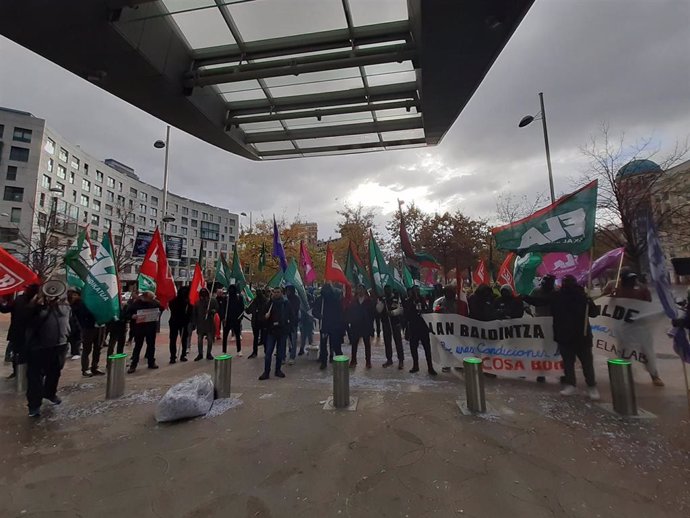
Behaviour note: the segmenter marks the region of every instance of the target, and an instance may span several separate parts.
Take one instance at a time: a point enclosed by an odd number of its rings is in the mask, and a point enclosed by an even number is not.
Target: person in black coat
[[[424,350],[429,374],[433,376],[438,375],[433,366],[430,342],[429,328],[422,315],[426,313],[432,313],[431,305],[425,299],[420,296],[419,287],[415,285],[412,289],[408,298],[403,302],[404,314],[408,329],[410,345],[410,350],[413,361],[413,368],[408,372],[413,373],[419,372],[419,364],[418,347],[420,342]]]
[[[105,337],[105,327],[96,324],[96,320],[94,316],[84,303],[78,292],[72,294],[71,308],[79,324],[81,332],[82,351],[81,356],[81,361],[82,375],[85,377],[104,375],[105,373],[99,370],[100,353]],[[89,363],[89,355],[91,355],[91,360]]]
[[[357,285],[355,297],[351,301],[347,312],[348,322],[350,326],[352,353],[352,356],[349,367],[354,368],[357,364],[357,352],[360,339],[362,340],[365,350],[366,367],[371,369],[371,346],[370,337],[374,319],[375,310],[374,303],[368,295],[364,284]],[[321,367],[323,369],[327,366],[322,362]]]
[[[284,378],[285,376],[281,369],[285,357],[287,337],[291,328],[291,311],[287,300],[283,295],[282,289],[279,287],[272,288],[272,296],[267,310],[264,316],[267,323],[267,332],[265,348],[265,356],[264,371],[258,380],[265,380],[269,378],[271,369],[272,359],[274,352],[277,352],[276,356],[275,377]]]
[[[242,356],[241,346],[242,326],[242,319],[245,311],[244,304],[244,299],[240,293],[238,293],[236,285],[229,285],[227,296],[219,305],[219,311],[222,324],[222,349],[223,353],[227,352],[228,335],[232,332],[235,336],[237,356]]]
[[[500,292],[500,297],[495,298],[493,307],[495,319],[508,319],[521,318],[524,314],[524,306],[522,300],[514,296],[513,290],[511,286],[506,284],[501,287]]]
[[[315,311],[321,317],[321,335],[319,357],[322,367],[326,364],[327,360],[335,355],[342,355],[342,345],[346,327],[343,308],[343,297],[342,290],[333,287],[330,282],[326,282],[321,291],[321,301],[320,308]],[[314,305],[318,306],[318,298]],[[330,344],[330,355],[328,350]]]
[[[268,308],[268,297],[263,289],[258,289],[255,297],[246,309],[246,312],[251,315],[251,324],[253,336],[253,347],[251,355],[248,358],[252,359],[257,357],[259,345],[265,345],[266,327],[265,314]]]
[[[155,342],[159,321],[151,319],[149,314],[150,310],[157,310],[160,316],[161,308],[160,304],[155,298],[155,294],[149,291],[145,291],[130,305],[127,313],[127,317],[133,330],[135,344],[128,373],[134,373],[138,364],[141,350],[145,340],[146,344],[145,358],[147,359],[149,369],[158,369],[155,360]]]
[[[184,286],[179,288],[175,297],[170,301],[169,306],[170,315],[169,322],[169,340],[170,362],[172,364],[176,363],[177,357],[177,339],[179,335],[181,341],[180,354],[180,362],[186,362],[189,345],[189,325],[192,315],[193,306],[190,304],[189,297],[190,290],[189,286]]]
[[[485,284],[482,284],[477,287],[472,295],[468,298],[469,318],[481,321],[488,321],[495,320],[496,318],[494,307],[494,295],[491,287]]]
[[[554,339],[558,344],[564,367],[564,383],[566,387],[561,391],[561,395],[567,396],[574,395],[576,391],[575,360],[579,358],[588,389],[590,399],[599,400],[599,395],[596,385],[592,351],[593,345],[593,338],[589,318],[597,316],[599,312],[598,308],[571,274],[563,278],[561,288],[542,298],[527,296],[522,297],[525,301],[535,306],[550,306],[553,322]]]
[[[393,292],[390,286],[386,285],[384,288],[384,296],[380,298],[376,306],[376,311],[381,316],[383,331],[385,352],[387,361],[382,366],[386,368],[393,365],[392,354],[392,342],[395,342],[398,364],[398,369],[402,370],[404,366],[404,354],[402,342],[402,327],[403,307],[399,296]]]
[[[10,323],[7,334],[8,348],[10,352],[13,370],[10,378],[16,377],[16,371],[17,365],[26,363],[26,333],[30,323],[33,313],[29,305],[34,297],[39,293],[39,285],[34,284],[26,287],[25,291],[21,294],[15,297],[13,301],[4,303],[0,311],[3,313],[10,313]]]

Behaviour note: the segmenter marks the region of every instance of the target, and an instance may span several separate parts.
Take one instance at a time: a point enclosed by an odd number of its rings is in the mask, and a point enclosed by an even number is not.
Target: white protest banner
[[[665,316],[661,306],[657,303],[633,299],[617,297],[601,297],[594,302],[601,307],[601,315],[590,320],[594,339],[594,351],[613,357],[619,357],[640,363],[650,372],[656,373],[656,358],[653,341],[653,330],[658,325],[668,324],[668,320]]]
[[[482,358],[483,371],[506,377],[560,376],[563,370],[561,358],[557,351],[557,346],[553,339],[552,321],[550,317],[532,317],[484,322],[453,314],[434,314],[423,315],[431,332],[430,336],[436,362],[443,366],[462,365],[462,358],[473,357]]]

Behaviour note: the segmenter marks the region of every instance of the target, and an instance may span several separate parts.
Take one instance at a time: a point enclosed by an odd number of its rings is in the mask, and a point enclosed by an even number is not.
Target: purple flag
[[[589,252],[577,255],[565,252],[554,252],[542,255],[542,262],[537,269],[537,276],[543,276],[549,274],[561,279],[567,275],[572,275],[576,277],[584,275],[586,279],[590,264],[590,257]]]
[[[674,319],[678,317],[675,301],[671,290],[670,281],[670,277],[666,267],[666,260],[658,236],[656,228],[651,218],[648,218],[647,227],[647,247],[651,278],[656,288],[657,294],[666,314],[669,318]],[[673,338],[673,349],[685,363],[690,363],[690,344],[688,341],[688,337],[684,328],[673,328],[669,333]]]
[[[607,270],[618,266],[624,254],[624,246],[610,251],[598,258],[591,266],[591,277],[596,278],[602,275]],[[578,275],[577,279],[580,284],[586,283],[590,272],[587,270]]]
[[[274,224],[273,247],[272,256],[278,258],[280,263],[281,271],[285,272],[287,269],[287,262],[285,252],[279,233],[276,221],[274,215]]]

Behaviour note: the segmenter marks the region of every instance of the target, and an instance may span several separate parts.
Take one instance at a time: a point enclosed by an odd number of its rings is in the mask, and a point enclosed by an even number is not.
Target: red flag
[[[202,288],[206,288],[206,284],[199,262],[195,266],[192,281],[190,287],[190,291],[189,298],[190,304],[194,305],[198,302],[199,298],[199,292]]]
[[[330,247],[328,244],[326,255],[325,280],[328,281],[337,282],[349,286],[350,284],[345,275],[341,267],[336,260]]]
[[[163,309],[167,308],[169,301],[176,296],[176,289],[169,265],[167,259],[164,246],[158,229],[156,228],[139,271],[139,286],[141,290],[151,287],[151,282],[155,283],[155,293]]]
[[[39,276],[7,252],[4,248],[0,247],[0,296],[8,295],[21,290],[26,286],[32,284],[36,284],[40,282]]]
[[[515,253],[510,252],[506,257],[499,270],[497,277],[499,284],[504,285],[506,284],[511,286],[514,290],[514,282],[513,271],[511,267],[511,263],[515,257]]]
[[[489,284],[489,280],[488,271],[485,263],[483,259],[482,259],[475,270],[472,275],[472,282],[476,285]]]
[[[300,259],[301,265],[303,269],[304,275],[304,281],[307,285],[313,283],[316,279],[316,273],[308,250],[303,240],[300,240]]]

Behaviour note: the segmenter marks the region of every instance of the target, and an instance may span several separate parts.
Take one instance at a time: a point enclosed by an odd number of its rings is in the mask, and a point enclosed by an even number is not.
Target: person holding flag
[[[386,361],[382,366],[386,368],[393,365],[392,341],[395,341],[399,370],[404,369],[404,354],[402,342],[402,325],[401,318],[403,315],[403,308],[398,294],[392,291],[390,284],[384,285],[384,294],[379,300],[376,305],[376,312],[380,314],[382,323]]]
[[[366,368],[371,369],[371,346],[370,337],[375,311],[374,305],[366,290],[365,284],[359,284],[356,289],[356,293],[348,308],[348,322],[350,326],[350,331],[352,351],[352,356],[349,367],[354,368],[357,364],[357,356],[358,344],[360,340],[364,343],[365,351]]]
[[[275,376],[283,379],[285,376],[281,369],[285,357],[287,337],[291,326],[290,317],[290,309],[287,300],[284,296],[281,287],[272,287],[271,300],[267,311],[264,316],[268,328],[266,337],[265,352],[264,371],[258,379],[263,381],[268,379],[270,376],[273,354],[276,353]]]
[[[244,299],[238,291],[238,284],[232,284],[228,286],[228,292],[224,302],[219,305],[219,311],[222,316],[222,349],[223,353],[227,352],[228,335],[232,332],[235,335],[237,356],[242,356],[241,344],[242,330],[242,319],[244,315],[245,307]]]
[[[135,372],[139,362],[141,352],[144,342],[146,343],[145,357],[147,361],[149,369],[158,369],[155,359],[155,344],[159,321],[162,310],[161,305],[155,298],[155,294],[151,291],[144,291],[138,298],[129,305],[127,316],[134,334],[134,347],[129,368],[127,372],[131,374]]]
[[[413,373],[419,372],[419,362],[418,347],[421,342],[424,351],[429,375],[436,376],[437,374],[433,366],[430,341],[429,329],[422,315],[426,313],[430,313],[431,309],[425,300],[420,295],[420,291],[418,286],[414,286],[411,290],[409,297],[403,303],[404,313],[405,319],[408,325],[409,334],[410,350],[413,361],[413,368],[408,372]]]
[[[206,339],[207,345],[206,360],[213,360],[212,351],[215,333],[214,324],[214,317],[218,310],[218,304],[216,300],[210,297],[210,294],[207,288],[202,288],[198,293],[198,300],[194,306],[193,311],[193,321],[197,332],[198,344],[198,354],[193,361],[199,361],[203,359],[203,350],[204,338]]]
[[[180,348],[180,362],[187,362],[187,354],[189,347],[189,324],[191,320],[193,307],[189,300],[190,289],[189,286],[183,286],[178,290],[175,298],[170,301],[169,308],[170,312],[169,325],[169,342],[170,364],[176,363],[177,359],[177,340],[179,335],[181,341]]]

